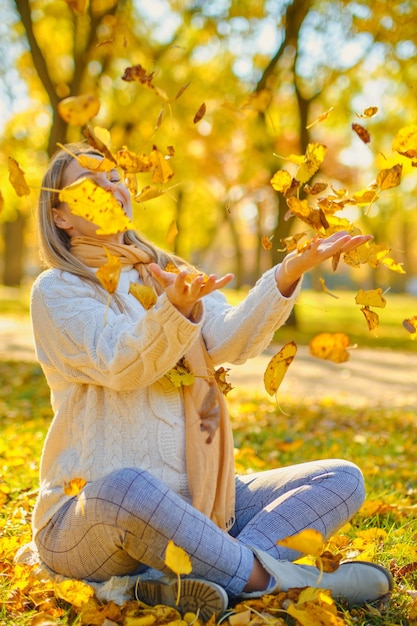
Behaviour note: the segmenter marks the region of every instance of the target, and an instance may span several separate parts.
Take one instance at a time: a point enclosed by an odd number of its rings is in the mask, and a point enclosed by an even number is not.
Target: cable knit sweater
[[[55,269],[44,271],[34,283],[31,300],[31,313],[37,356],[50,387],[54,417],[45,441],[41,462],[40,490],[33,518],[33,536],[69,498],[63,491],[63,484],[77,477],[92,481],[121,467],[137,467],[147,470],[190,502],[185,463],[184,415],[181,388],[176,387],[163,375],[179,361],[201,331],[215,365],[226,363],[237,364],[257,355],[268,346],[275,330],[286,321],[300,286],[290,298],[284,298],[277,289],[273,268],[264,274],[242,303],[234,307],[228,304],[223,294],[217,291],[203,299],[201,319],[192,322],[179,313],[163,293],[147,312],[128,291],[130,283],[139,281],[136,269],[126,268],[121,275],[116,298],[112,297],[108,306],[108,293],[75,275]]]

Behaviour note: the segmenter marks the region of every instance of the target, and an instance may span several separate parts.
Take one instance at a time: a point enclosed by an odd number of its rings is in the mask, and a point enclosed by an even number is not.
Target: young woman
[[[241,363],[266,349],[276,329],[286,321],[299,290],[301,274],[334,255],[356,248],[370,238],[340,232],[324,240],[316,239],[304,253],[290,253],[283,263],[265,273],[241,304],[231,307],[219,290],[232,280],[231,273],[221,277],[192,274],[187,263],[168,255],[132,231],[109,236],[97,236],[97,225],[73,214],[56,192],[42,190],[39,205],[39,237],[42,257],[46,268],[33,285],[31,311],[37,354],[50,387],[54,418],[46,438],[41,463],[41,486],[33,518],[33,535],[42,561],[57,574],[89,581],[106,581],[115,576],[136,575],[138,597],[149,603],[175,604],[176,583],[164,561],[169,540],[184,549],[192,561],[192,574],[182,582],[180,610],[199,610],[204,620],[225,610],[229,601],[297,587],[316,586],[331,589],[334,597],[353,603],[375,600],[391,590],[391,576],[382,566],[359,562],[343,563],[335,573],[320,575],[316,568],[292,563],[300,555],[276,544],[279,539],[313,528],[328,538],[356,514],[364,499],[363,476],[354,464],[341,460],[324,460],[235,477],[231,429],[223,398],[214,379],[213,367],[223,363]],[[86,176],[112,194],[131,218],[131,198],[116,169],[106,174],[85,169],[67,151],[59,151],[53,159],[41,186],[57,191]],[[120,258],[123,268],[116,292],[109,301],[95,271],[107,261],[106,251]],[[156,303],[147,309],[131,294],[130,283],[145,283],[157,293]],[[196,376],[192,385],[176,385],[169,375],[180,361]],[[65,494],[64,485],[79,477],[86,481],[81,498]],[[73,155],[88,153],[100,161],[102,155],[84,144],[68,146]],[[167,262],[172,261],[179,271],[166,271]]]

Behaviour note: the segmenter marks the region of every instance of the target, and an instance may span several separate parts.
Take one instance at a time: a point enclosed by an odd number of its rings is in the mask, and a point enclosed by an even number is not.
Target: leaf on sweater
[[[346,349],[349,345],[350,341],[348,336],[343,333],[328,333],[324,332],[317,335],[311,340],[309,345],[312,356],[337,363],[341,363],[347,361],[349,358],[349,353]]]
[[[188,367],[183,357],[176,365],[175,367],[170,369],[165,375],[172,383],[175,387],[188,386],[194,384],[194,374]]]
[[[117,289],[118,284],[122,268],[120,258],[109,253],[107,249],[103,246],[107,255],[108,261],[97,270],[96,273],[97,277],[104,288],[109,294],[113,294]]]
[[[86,484],[86,480],[84,478],[76,477],[67,482],[64,483],[63,488],[65,494],[71,497],[75,496],[79,494]]]
[[[133,295],[146,310],[148,310],[154,306],[157,300],[157,296],[154,290],[149,286],[131,282],[129,288],[129,294]]]
[[[268,394],[275,395],[285,375],[297,352],[297,347],[294,341],[288,343],[270,360],[264,373],[264,385]]]
[[[30,194],[30,189],[25,180],[25,175],[23,171],[20,167],[18,163],[14,158],[9,156],[8,159],[9,176],[9,180],[14,189],[16,193],[19,197]]]

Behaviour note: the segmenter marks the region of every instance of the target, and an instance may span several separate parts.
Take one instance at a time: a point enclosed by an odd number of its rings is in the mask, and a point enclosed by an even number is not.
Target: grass
[[[342,457],[357,463],[365,473],[367,500],[350,524],[341,529],[329,544],[330,551],[349,558],[369,559],[384,565],[392,571],[396,584],[389,607],[365,607],[349,610],[342,605],[338,606],[337,621],[320,623],[351,626],[411,626],[417,624],[417,601],[414,596],[417,585],[417,516],[417,473],[415,467],[415,453],[417,441],[417,412],[393,408],[370,407],[359,409],[334,404],[329,401],[306,404],[291,398],[280,398],[280,406],[265,394],[246,394],[240,391],[229,394],[228,401],[234,426],[237,471],[249,472],[315,459]],[[49,401],[49,392],[38,364],[13,361],[0,361],[0,428],[0,622],[0,626],[47,626],[83,623],[71,602],[56,598],[51,582],[41,583],[32,578],[29,571],[14,564],[12,559],[18,548],[30,539],[30,519],[37,492],[39,459],[44,438],[52,416]],[[298,341],[323,330],[323,301],[326,302],[326,330],[338,330],[349,320],[354,339],[362,345],[369,337],[356,305],[350,310],[351,294],[344,294],[338,302],[307,291],[300,299]],[[383,319],[385,348],[415,349],[416,344],[402,336],[401,317],[416,315],[415,299],[391,294]],[[159,615],[127,614],[94,605],[88,624],[108,623],[136,626],[152,623],[157,626],[168,622]],[[0,311],[6,315],[28,315],[27,295],[15,299],[9,290],[9,297],[0,297]],[[295,624],[281,608],[277,609],[286,622],[271,617],[257,618],[267,608],[259,601],[252,609],[253,624]],[[380,338],[372,337],[369,345],[380,346]],[[290,337],[295,337],[293,329],[286,328]],[[185,621],[178,621],[175,626],[186,626]]]

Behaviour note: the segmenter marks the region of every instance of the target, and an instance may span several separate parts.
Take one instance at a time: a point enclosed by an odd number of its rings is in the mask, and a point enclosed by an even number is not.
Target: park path
[[[417,411],[417,341],[415,341],[415,351],[406,353],[389,350],[359,348],[351,351],[350,359],[346,363],[336,364],[312,357],[306,346],[299,346],[297,354],[280,387],[279,396],[286,396],[311,403],[320,400],[328,399],[336,403],[357,407],[366,406],[385,406],[400,407]],[[35,357],[31,328],[26,318],[0,317],[0,359],[34,361]],[[258,357],[238,366],[231,366],[228,378],[235,388],[235,394],[239,389],[254,391],[268,397],[263,385],[263,373],[271,357],[280,349],[280,345],[272,345],[267,351]]]

